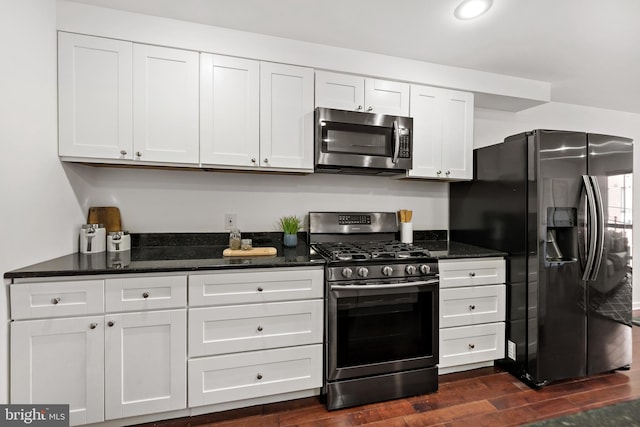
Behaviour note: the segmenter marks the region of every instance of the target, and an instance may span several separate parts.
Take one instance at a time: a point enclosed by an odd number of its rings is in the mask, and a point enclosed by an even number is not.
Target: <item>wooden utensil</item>
[[[107,233],[117,231],[123,231],[122,229],[120,212],[118,207],[90,207],[88,212],[87,223],[90,224],[104,224]]]
[[[260,256],[277,255],[277,250],[273,247],[255,247],[250,249],[244,250],[236,250],[228,248],[224,249],[223,256],[229,256],[231,257],[236,256],[245,257],[256,256]]]

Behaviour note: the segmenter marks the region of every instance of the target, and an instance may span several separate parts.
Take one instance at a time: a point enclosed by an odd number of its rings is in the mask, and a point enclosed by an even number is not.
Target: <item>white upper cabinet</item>
[[[257,166],[257,162],[260,157],[260,125],[259,120],[260,98],[260,65],[258,61],[202,53],[200,57],[200,161],[204,164],[230,166]]]
[[[199,160],[199,56],[197,52],[151,46],[95,37],[59,32],[59,155],[63,157],[76,157],[88,159],[107,159],[124,161],[198,164]]]
[[[309,68],[272,63],[261,62],[260,100],[260,150],[259,167],[264,168],[280,168],[313,171],[314,101],[313,91],[314,83],[314,71]]]
[[[199,54],[195,52],[145,45],[134,44],[133,50],[134,124],[134,155],[136,159],[153,162],[199,163]]]
[[[410,85],[406,83],[389,81],[379,79],[367,78],[360,76],[321,71],[317,71],[315,91],[316,99],[316,106],[330,108],[403,116],[409,116],[409,101]]]
[[[411,85],[411,91],[410,114],[413,119],[413,168],[408,172],[407,177],[444,179],[451,180],[469,180],[473,178],[472,154],[473,150],[473,94],[469,93],[418,85]]]
[[[58,43],[59,67],[58,71],[59,87],[59,156],[94,157],[108,159],[133,159],[132,86],[132,43],[108,39],[59,32]]]

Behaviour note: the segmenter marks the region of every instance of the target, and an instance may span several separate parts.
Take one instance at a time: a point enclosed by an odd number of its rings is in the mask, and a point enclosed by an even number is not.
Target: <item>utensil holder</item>
[[[402,243],[406,243],[410,244],[413,243],[413,227],[411,222],[401,222],[400,225],[400,239]]]

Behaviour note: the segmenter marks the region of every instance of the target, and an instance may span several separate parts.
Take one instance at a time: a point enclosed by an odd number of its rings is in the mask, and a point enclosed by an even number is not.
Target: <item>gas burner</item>
[[[318,243],[314,246],[316,251],[328,259],[334,261],[351,261],[376,260],[428,258],[430,255],[427,250],[413,245],[395,241],[387,241],[385,242],[332,242]]]

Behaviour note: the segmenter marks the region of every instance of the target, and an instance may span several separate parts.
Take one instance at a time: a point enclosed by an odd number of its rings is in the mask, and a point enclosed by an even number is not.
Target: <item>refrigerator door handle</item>
[[[589,175],[583,175],[582,177],[584,182],[587,199],[588,215],[589,221],[587,233],[589,241],[588,244],[588,253],[584,271],[583,273],[582,280],[587,281],[592,277],[592,272],[596,254],[597,244],[597,240],[596,236],[598,225],[597,221],[596,204],[593,187]]]
[[[598,275],[600,266],[602,261],[604,245],[604,233],[605,229],[603,200],[599,184],[596,176],[590,176],[590,178],[595,198],[596,210],[597,218],[596,249],[594,264],[590,280],[596,280]]]

